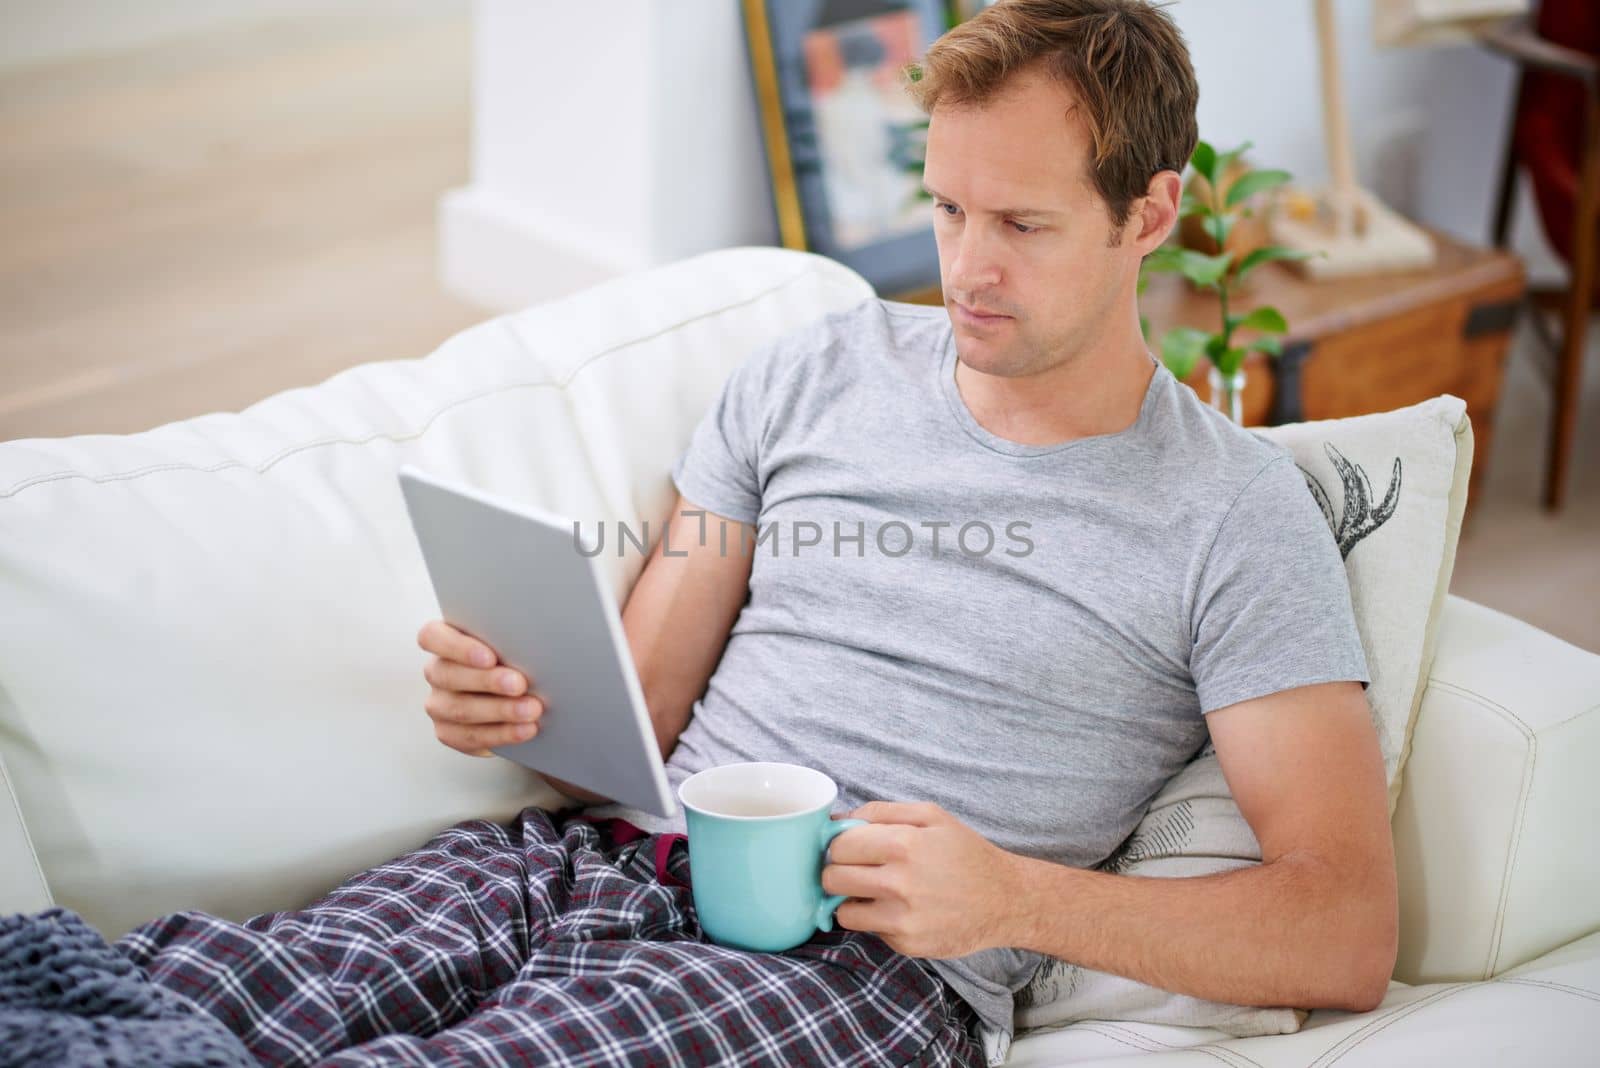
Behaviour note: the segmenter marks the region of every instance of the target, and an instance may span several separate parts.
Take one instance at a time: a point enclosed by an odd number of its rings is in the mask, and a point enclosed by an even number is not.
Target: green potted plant
[[[1251,199],[1290,180],[1288,171],[1237,166],[1251,142],[1220,154],[1204,140],[1199,141],[1188,163],[1204,183],[1193,183],[1180,201],[1180,220],[1195,217],[1220,252],[1208,253],[1168,243],[1146,256],[1138,288],[1142,294],[1149,272],[1181,273],[1195,287],[1218,294],[1220,330],[1208,331],[1192,326],[1173,327],[1160,338],[1159,349],[1164,364],[1178,379],[1188,378],[1203,357],[1210,362],[1211,403],[1237,422],[1242,422],[1241,401],[1245,378],[1242,364],[1251,350],[1275,357],[1281,352],[1280,336],[1287,331],[1287,323],[1278,309],[1263,305],[1247,310],[1240,308],[1239,287],[1258,266],[1271,261],[1303,258],[1307,253],[1267,244],[1250,250],[1235,262],[1235,251],[1227,247],[1229,237],[1241,220],[1252,215]],[[1250,331],[1259,336],[1241,344],[1235,335]]]

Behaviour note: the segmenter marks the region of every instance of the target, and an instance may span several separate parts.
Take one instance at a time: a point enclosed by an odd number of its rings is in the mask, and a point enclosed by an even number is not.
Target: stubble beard
[[[975,352],[970,339],[965,345],[960,334],[956,336],[957,357],[971,370],[1003,378],[1021,378],[1051,370],[1065,361],[1065,346],[1029,336],[1019,331],[1003,349],[991,349],[981,354]]]

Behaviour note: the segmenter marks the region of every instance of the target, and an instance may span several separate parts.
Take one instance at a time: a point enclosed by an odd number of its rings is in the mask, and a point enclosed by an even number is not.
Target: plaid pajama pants
[[[984,1065],[970,1010],[937,974],[872,935],[836,929],[782,954],[743,952],[704,941],[692,904],[686,846],[679,835],[646,835],[620,820],[593,822],[529,808],[508,826],[478,820],[453,827],[417,851],[365,872],[303,911],[260,915],[240,925],[195,912],[155,919],[125,936],[117,945],[158,984],[187,998],[230,1028],[262,1062],[274,1065],[435,1064],[469,1066],[903,1066]]]

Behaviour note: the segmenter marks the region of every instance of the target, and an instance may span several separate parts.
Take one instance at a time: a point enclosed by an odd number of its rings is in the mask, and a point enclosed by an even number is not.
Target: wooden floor
[[[0,73],[0,438],[131,431],[211,410],[236,410],[286,387],[313,384],[338,370],[370,360],[418,356],[486,314],[444,294],[435,280],[435,204],[440,193],[467,180],[471,35],[463,4],[440,5],[444,19],[301,18],[215,32],[126,54]]]
[[[128,54],[0,73],[0,438],[129,432],[208,411],[238,409],[281,389],[313,383],[359,362],[420,356],[487,313],[444,295],[435,279],[436,203],[440,193],[467,180],[470,68],[468,10],[461,2],[439,5],[427,19],[294,19],[197,37]],[[1482,500],[1460,548],[1453,590],[1528,620],[1585,648],[1600,650],[1600,356],[1593,341],[1566,512],[1551,518],[1537,507],[1548,405],[1525,329],[1513,349]]]

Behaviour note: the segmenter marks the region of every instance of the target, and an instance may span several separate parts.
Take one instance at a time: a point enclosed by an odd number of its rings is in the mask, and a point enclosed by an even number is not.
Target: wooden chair
[[[1545,0],[1533,20],[1513,19],[1501,24],[1484,36],[1485,46],[1517,63],[1522,71],[1501,173],[1494,227],[1495,245],[1506,247],[1518,166],[1529,175],[1547,239],[1570,267],[1570,287],[1565,291],[1529,290],[1536,307],[1562,310],[1562,337],[1551,338],[1540,315],[1532,316],[1547,346],[1558,353],[1553,387],[1554,409],[1549,438],[1544,503],[1552,511],[1560,509],[1577,416],[1588,322],[1596,297],[1600,231],[1600,5],[1594,0]]]

